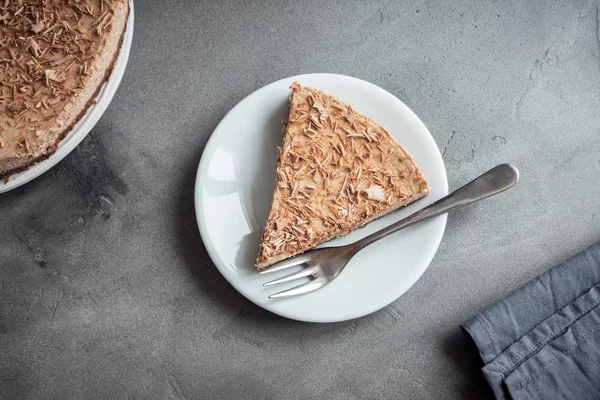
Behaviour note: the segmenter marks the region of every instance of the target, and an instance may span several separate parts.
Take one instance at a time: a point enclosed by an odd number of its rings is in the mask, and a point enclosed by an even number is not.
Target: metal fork
[[[365,247],[389,235],[414,224],[455,210],[506,190],[516,184],[519,178],[519,173],[516,167],[510,164],[502,164],[497,166],[450,194],[395,223],[353,243],[343,246],[314,249],[288,259],[279,262],[260,272],[260,274],[271,273],[299,265],[306,264],[306,268],[287,276],[265,283],[264,286],[270,286],[302,278],[311,278],[310,282],[302,284],[293,288],[270,295],[269,298],[283,298],[308,293],[320,289],[332,281],[339,275],[350,260],[356,253]]]

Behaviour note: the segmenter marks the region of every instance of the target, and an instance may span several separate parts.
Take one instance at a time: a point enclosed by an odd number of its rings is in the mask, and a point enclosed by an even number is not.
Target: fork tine
[[[322,287],[327,283],[321,279],[315,279],[309,282],[284,291],[279,292],[269,296],[270,299],[290,297],[296,295],[308,293],[314,291]]]
[[[313,267],[308,267],[310,268],[306,268],[299,271],[275,280],[263,284],[263,286],[269,286],[278,284],[301,278],[304,277],[312,276],[315,272],[315,268]]]
[[[283,260],[278,262],[263,270],[259,271],[259,274],[263,274],[278,271],[285,269],[305,263],[306,263],[311,259],[306,255],[302,254],[294,257]]]

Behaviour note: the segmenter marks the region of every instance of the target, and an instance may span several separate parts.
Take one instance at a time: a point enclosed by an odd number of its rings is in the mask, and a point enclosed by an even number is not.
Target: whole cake
[[[390,212],[407,205],[427,195],[430,190],[428,183],[410,155],[381,124],[358,112],[350,105],[320,90],[304,87],[295,81],[292,86],[289,117],[284,124],[284,135],[282,148],[278,149],[278,161],[273,199],[268,219],[262,237],[255,265],[260,270],[276,262],[311,249],[319,244],[350,232]]]
[[[60,141],[86,112],[109,75],[121,47],[129,12],[128,0],[0,0],[0,177],[7,179],[11,174],[24,170],[33,164],[50,156],[55,152]]]

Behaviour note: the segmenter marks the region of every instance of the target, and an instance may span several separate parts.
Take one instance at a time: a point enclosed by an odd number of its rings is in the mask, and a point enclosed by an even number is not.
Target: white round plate
[[[276,165],[276,146],[282,143],[281,120],[288,117],[290,86],[294,80],[303,85],[320,89],[332,94],[385,126],[413,157],[431,186],[431,194],[424,199],[373,222],[361,229],[325,244],[334,246],[353,242],[394,222],[446,195],[448,191],[446,174],[442,158],[434,140],[423,123],[405,104],[388,92],[372,84],[355,78],[332,74],[308,74],[283,79],[268,85],[251,94],[232,109],[216,128],[203,153],[198,170],[195,189],[195,203],[197,219],[202,238],[209,255],[221,273],[237,290],[254,303],[276,314],[296,320],[316,322],[336,322],[360,317],[381,309],[405,293],[425,271],[436,252],[444,232],[446,221],[445,215],[403,230],[364,249],[353,258],[339,277],[324,288],[308,294],[286,299],[269,299],[268,295],[304,282],[297,281],[275,287],[263,287],[263,283],[292,272],[288,270],[260,276],[253,266],[263,228],[268,216],[272,196]]]
[[[96,104],[90,107],[84,115],[73,128],[58,145],[56,152],[46,159],[35,164],[24,171],[16,174],[11,175],[7,183],[0,179],[0,193],[7,192],[28,182],[39,176],[51,168],[64,158],[83,140],[98,121],[108,106],[114,95],[118,87],[123,76],[129,55],[133,36],[134,15],[133,0],[130,0],[130,11],[121,49],[109,78],[105,83],[96,98]]]

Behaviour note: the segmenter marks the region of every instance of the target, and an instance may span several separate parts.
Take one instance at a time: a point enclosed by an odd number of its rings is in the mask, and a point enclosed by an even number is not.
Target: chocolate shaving
[[[31,25],[31,30],[35,33],[37,34],[43,30],[45,26],[43,22],[41,21]]]

